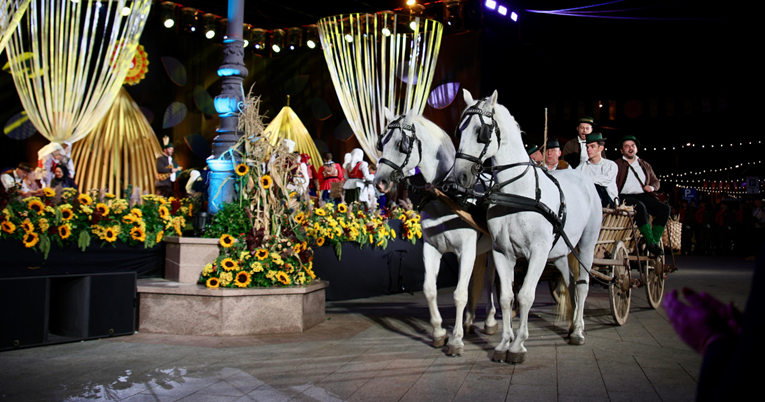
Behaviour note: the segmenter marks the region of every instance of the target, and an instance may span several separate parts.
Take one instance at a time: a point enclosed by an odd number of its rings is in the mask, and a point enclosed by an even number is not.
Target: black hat
[[[559,142],[557,138],[549,138],[546,144],[546,148],[548,149],[555,148],[560,148],[560,146]]]
[[[530,155],[534,153],[539,150],[539,148],[538,146],[534,144],[530,144],[526,149],[528,155]]]
[[[637,140],[635,136],[631,135],[627,135],[620,139],[619,144],[619,148],[622,148],[624,142],[628,140],[634,141],[637,146],[637,147],[641,147],[641,145],[639,141]]]
[[[607,139],[603,138],[602,134],[598,132],[597,133],[587,134],[585,140],[586,144],[593,143],[593,142],[604,141]]]
[[[583,116],[578,119],[578,123],[585,123],[589,124],[594,127],[596,124],[593,118],[589,116]]]
[[[22,170],[26,172],[32,172],[33,170],[32,166],[25,162],[21,162],[17,167],[17,168]]]

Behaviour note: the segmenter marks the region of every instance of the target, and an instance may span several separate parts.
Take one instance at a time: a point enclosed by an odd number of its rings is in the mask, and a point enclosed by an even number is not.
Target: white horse
[[[483,286],[479,281],[471,287],[470,303],[464,329],[462,318],[468,299],[468,288],[475,261],[476,271],[486,268],[485,258],[481,259],[484,263],[476,262],[477,255],[488,253],[491,248],[491,238],[474,229],[453,212],[443,201],[436,199],[425,204],[420,212],[424,243],[423,256],[425,271],[423,290],[429,305],[435,347],[443,346],[447,337],[438,308],[436,281],[442,255],[448,252],[455,253],[459,261],[459,280],[454,294],[456,317],[453,334],[449,342],[446,353],[453,356],[462,354],[464,345],[463,340],[464,332],[472,329],[476,304]],[[381,191],[386,192],[408,172],[418,165],[425,181],[437,185],[444,181],[454,163],[455,150],[450,138],[442,129],[423,117],[412,113],[396,117],[386,108],[385,115],[389,123],[386,132],[380,137],[378,148],[383,152],[373,184]],[[491,308],[488,312],[484,329],[487,334],[494,334],[498,328],[492,294],[489,290],[489,297]],[[490,288],[494,277],[492,269],[485,277]]]
[[[559,186],[530,160],[524,148],[519,127],[514,118],[505,107],[497,103],[497,91],[491,97],[475,101],[467,90],[462,90],[467,107],[459,123],[460,147],[452,174],[458,184],[466,188],[472,188],[480,163],[493,157],[495,181],[494,193],[504,194],[489,199],[516,202],[511,206],[493,204],[487,214],[488,226],[493,242],[493,258],[501,286],[500,304],[504,318],[502,340],[495,349],[493,360],[520,363],[527,357],[524,342],[528,337],[528,314],[534,300],[536,287],[548,260],[561,272],[575,310],[570,330],[569,344],[584,344],[583,309],[589,286],[588,272],[591,268],[602,218],[602,211],[599,198],[592,181],[577,171],[570,169],[553,172]],[[582,263],[577,278],[569,270],[567,256],[571,251],[562,237],[555,236],[553,224],[542,213],[529,211],[529,205],[538,205],[538,201],[549,207],[553,220],[559,215],[561,202],[564,197],[566,213],[563,228],[572,245],[576,246]],[[518,296],[520,319],[517,337],[513,335],[511,310],[513,303],[513,290],[514,268],[518,257],[528,260],[528,270]]]

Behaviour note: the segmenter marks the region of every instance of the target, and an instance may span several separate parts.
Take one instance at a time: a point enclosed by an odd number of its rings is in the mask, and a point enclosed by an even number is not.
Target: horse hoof
[[[524,362],[526,358],[526,352],[514,353],[513,353],[509,351],[507,353],[507,362],[510,363],[515,364],[519,364]]]
[[[505,351],[497,351],[495,350],[492,357],[492,361],[497,362],[505,362],[506,360],[507,352]]]
[[[468,325],[464,326],[464,333],[467,334],[471,334],[475,333],[475,330],[473,325]]]
[[[484,330],[487,335],[495,335],[498,329],[498,324],[492,325],[494,326],[485,325],[485,329]]]
[[[444,346],[447,343],[448,337],[449,336],[445,335],[439,338],[434,338],[433,342],[433,346],[436,348],[440,348]]]
[[[448,345],[446,348],[445,354],[448,356],[454,357],[458,357],[462,355],[463,353],[464,348],[462,347],[457,347],[452,345]]]
[[[572,345],[584,345],[585,343],[585,338],[582,336],[575,336],[571,335],[569,339],[569,344]]]

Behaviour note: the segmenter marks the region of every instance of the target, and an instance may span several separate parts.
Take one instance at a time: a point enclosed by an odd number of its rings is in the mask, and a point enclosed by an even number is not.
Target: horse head
[[[495,107],[497,103],[498,94],[496,90],[491,96],[475,101],[467,90],[463,89],[463,96],[467,105],[457,126],[456,135],[460,142],[452,174],[457,183],[464,188],[472,188],[476,182],[476,177],[483,170],[483,162],[497,153],[501,144],[501,139],[499,126],[495,117]]]
[[[378,138],[377,149],[383,153],[378,163],[378,169],[375,175],[374,185],[382,192],[388,192],[394,184],[405,178],[405,172],[415,168],[422,160],[422,144],[417,135],[417,130],[423,130],[413,117],[411,112],[395,117],[389,109],[383,108],[387,123],[386,131]]]

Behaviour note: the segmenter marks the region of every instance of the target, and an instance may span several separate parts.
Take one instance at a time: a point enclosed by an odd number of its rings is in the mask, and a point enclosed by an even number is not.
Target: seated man
[[[530,144],[526,149],[527,152],[531,159],[536,163],[541,166],[543,161],[543,157],[541,152],[538,146],[534,144]]]
[[[602,207],[615,208],[614,199],[618,196],[616,181],[618,170],[616,163],[608,159],[602,158],[602,153],[604,149],[605,141],[601,133],[586,134],[586,147],[581,147],[580,162],[576,169],[582,172],[593,180],[598,193],[601,199]]]
[[[623,158],[615,161],[619,169],[616,182],[620,197],[627,205],[634,205],[636,209],[636,219],[639,231],[645,239],[648,246],[648,251],[655,255],[664,255],[658,243],[660,241],[671,211],[670,206],[659,201],[650,194],[658,190],[660,183],[650,164],[637,157],[637,149],[640,145],[639,141],[631,134],[620,139],[620,148]],[[652,228],[649,222],[649,213],[654,217]]]
[[[559,141],[554,138],[552,139],[548,139],[546,146],[544,167],[546,167],[548,171],[558,170],[561,169],[565,169],[569,167],[569,165],[566,161],[560,160],[561,152]]]
[[[28,197],[34,195],[32,190],[30,189],[25,181],[28,175],[32,173],[33,169],[28,163],[22,162],[15,169],[3,174],[0,178],[5,191],[9,192],[14,189],[23,197]]]

